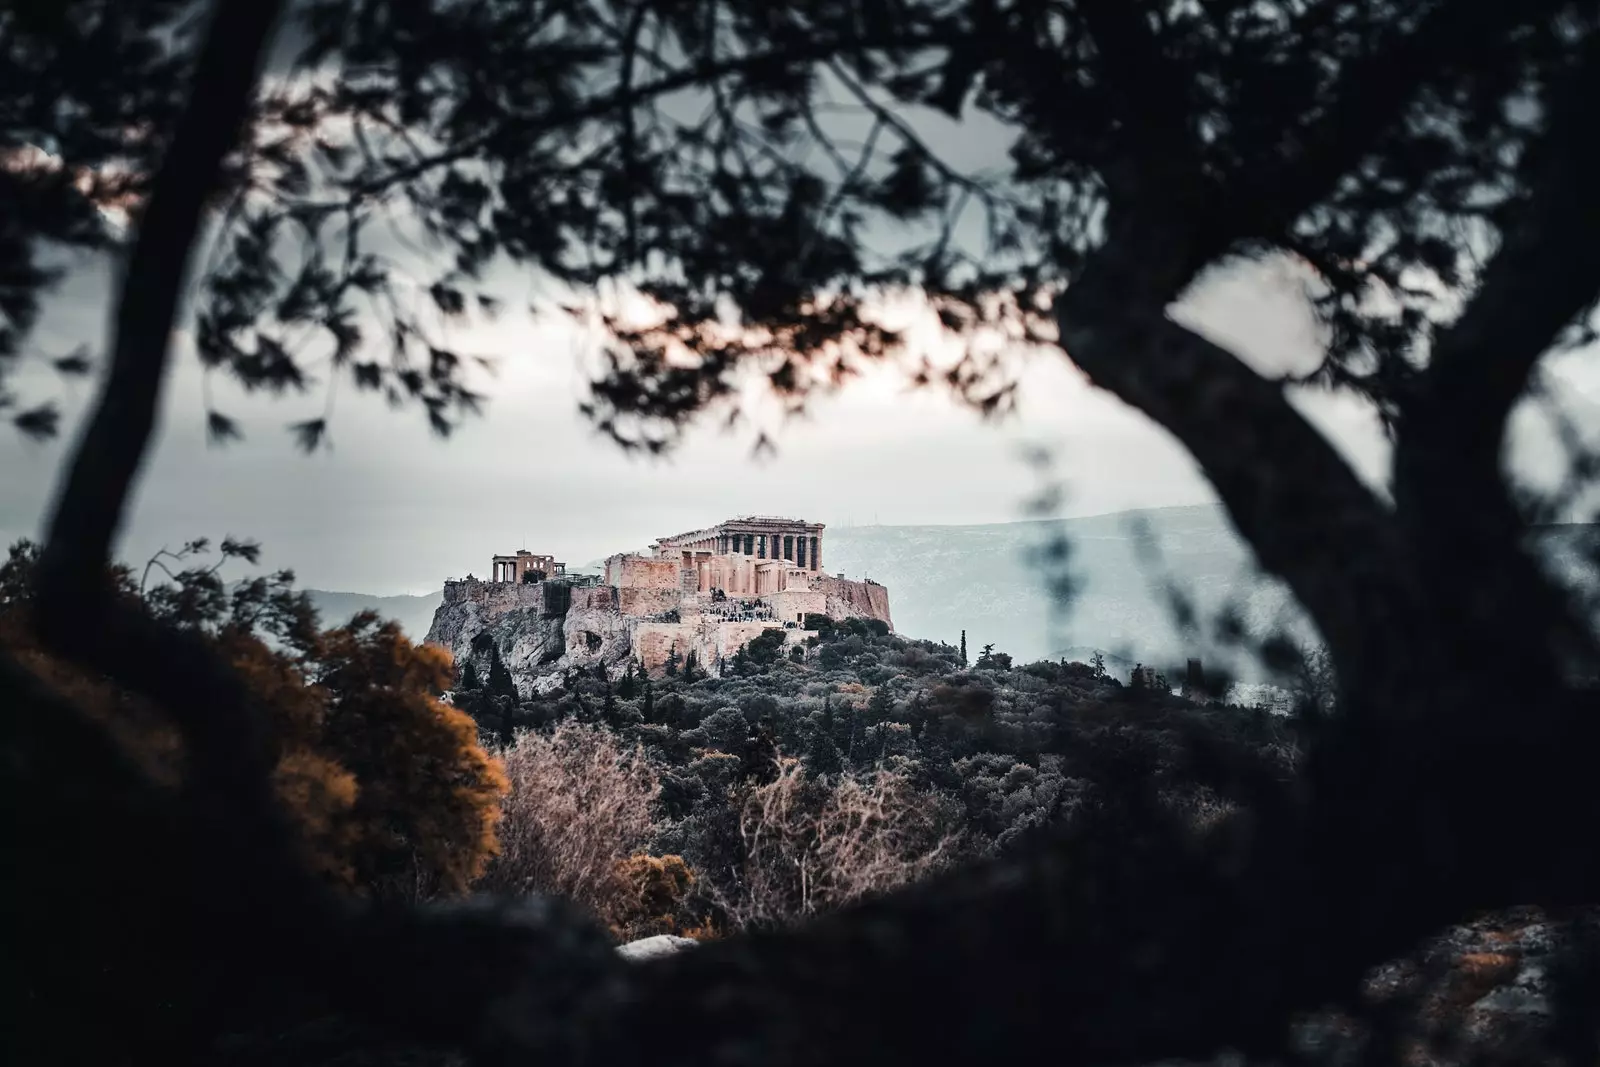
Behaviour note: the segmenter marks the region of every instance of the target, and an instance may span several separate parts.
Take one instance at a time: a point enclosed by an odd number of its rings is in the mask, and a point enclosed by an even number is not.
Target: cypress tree
[[[513,679],[504,664],[496,647],[491,647],[491,656],[488,683],[488,690],[491,695],[508,697],[514,704],[518,696]]]
[[[480,688],[481,683],[474,663],[469,659],[463,668],[458,688],[464,691],[474,691]]]
[[[843,756],[830,731],[826,729],[816,731],[811,738],[806,752],[805,765],[808,772],[820,776],[831,776],[842,772],[844,764]]]
[[[665,663],[665,673],[667,677],[677,677],[680,660],[675,642],[671,647]]]
[[[893,710],[893,700],[886,686],[880,684],[874,691],[869,701],[868,712],[872,723],[876,724],[887,720],[891,717]]]
[[[968,665],[968,654],[966,632],[963,628],[961,632],[960,643],[960,659],[963,666]]]
[[[637,694],[637,685],[633,662],[630,658],[626,668],[625,673],[619,683],[617,693],[624,699],[633,699]]]

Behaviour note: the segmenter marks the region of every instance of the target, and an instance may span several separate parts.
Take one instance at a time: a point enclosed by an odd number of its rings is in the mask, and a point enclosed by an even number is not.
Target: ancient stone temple
[[[805,657],[815,618],[876,620],[892,629],[887,589],[869,580],[851,580],[823,572],[822,524],[795,519],[748,515],[701,529],[658,539],[647,552],[614,554],[605,561],[604,576],[568,575],[563,564],[525,550],[513,556],[495,556],[491,581],[448,581],[427,640],[450,649],[462,662],[474,655],[473,642],[481,631],[490,631],[518,685],[526,690],[559,683],[562,671],[599,665],[616,674],[635,661],[651,671],[661,670],[675,655],[681,663],[692,654],[700,671],[714,674],[747,643],[769,630],[782,630],[784,655]],[[555,581],[524,582],[530,572]]]
[[[552,555],[538,555],[524,549],[513,555],[497,555],[493,557],[490,581],[498,583],[522,583],[529,572],[537,572],[544,578],[565,576],[565,563],[557,562]]]
[[[765,595],[803,587],[808,580],[822,571],[822,524],[802,520],[760,516],[747,516],[726,521],[708,528],[661,538],[651,547],[655,559],[676,561],[689,576],[682,583],[686,590],[704,592],[719,590],[731,595]]]
[[[681,558],[687,561],[714,555],[741,555],[760,561],[790,561],[800,568],[815,572],[821,569],[821,545],[823,524],[794,519],[759,516],[748,516],[728,520],[711,527],[659,539],[652,548],[658,558]]]

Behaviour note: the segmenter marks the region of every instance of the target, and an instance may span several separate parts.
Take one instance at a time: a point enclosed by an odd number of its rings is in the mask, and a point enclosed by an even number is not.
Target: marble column
[[[822,567],[820,550],[821,546],[821,537],[818,535],[812,538],[812,556],[811,561],[813,570],[821,570]]]

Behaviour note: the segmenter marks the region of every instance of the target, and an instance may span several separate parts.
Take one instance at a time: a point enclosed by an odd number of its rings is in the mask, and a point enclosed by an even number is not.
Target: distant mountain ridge
[[[869,577],[887,586],[895,627],[901,634],[956,644],[965,629],[971,656],[990,643],[1020,662],[1048,658],[1084,659],[1102,649],[1110,666],[1139,661],[1171,669],[1193,654],[1221,667],[1226,657],[1206,641],[1212,619],[1228,603],[1249,628],[1260,632],[1285,627],[1302,639],[1312,636],[1304,617],[1281,582],[1259,575],[1250,552],[1218,504],[1138,510],[1094,517],[956,526],[830,526],[823,541],[824,569],[854,578]],[[442,595],[371,597],[311,590],[312,597],[330,623],[368,607],[397,620],[414,640],[424,636]],[[1066,541],[1065,571],[1077,586],[1060,611],[1047,576],[1062,569],[1038,556],[1058,536]],[[1190,599],[1202,626],[1179,625],[1167,585],[1172,584]],[[1582,527],[1552,528],[1557,567],[1582,566],[1564,548]],[[1250,663],[1231,663],[1243,680],[1262,680]]]
[[[1254,576],[1247,551],[1217,506],[1198,506],[1143,510],[1096,517],[956,526],[862,526],[829,528],[822,547],[825,570],[870,578],[887,586],[897,631],[909,636],[958,643],[965,628],[971,655],[990,642],[1020,662],[1066,655],[1076,659],[1103,649],[1111,663],[1177,661],[1198,651],[1198,638],[1179,632],[1150,559],[1159,558],[1205,610],[1214,610],[1230,594],[1242,594],[1247,616],[1261,622],[1291,603],[1282,591]],[[378,597],[349,592],[307,591],[330,624],[367,608],[396,621],[415,640],[427,631],[442,594]],[[1069,545],[1065,568],[1078,585],[1065,614],[1058,613],[1040,550],[1060,534]]]
[[[414,641],[420,641],[427,632],[434,614],[442,600],[442,591],[419,595],[402,595],[380,596],[349,592],[306,589],[320,614],[324,625],[340,625],[361,611],[370,610],[377,612],[381,617],[398,622],[406,635]]]
[[[1194,654],[1215,661],[1218,652],[1205,640],[1209,626],[1184,627],[1176,621],[1167,587],[1169,578],[1193,603],[1198,619],[1205,624],[1226,604],[1233,603],[1241,619],[1257,631],[1286,625],[1309,637],[1303,618],[1282,584],[1262,576],[1219,505],[1202,505],[1140,510],[1090,517],[963,526],[870,526],[830,528],[823,543],[826,568],[868,576],[888,586],[897,630],[908,635],[956,643],[965,628],[971,655],[990,642],[1020,661],[1047,658],[1085,658],[1102,649],[1110,665],[1137,662],[1174,666]],[[1063,601],[1052,592],[1052,578],[1070,578],[1072,594]],[[1055,543],[1066,544],[1064,556],[1051,550]]]

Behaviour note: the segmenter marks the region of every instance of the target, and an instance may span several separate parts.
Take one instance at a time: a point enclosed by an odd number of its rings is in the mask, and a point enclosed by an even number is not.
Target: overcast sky
[[[246,439],[218,449],[205,443],[200,370],[182,336],[155,453],[147,468],[118,555],[133,562],[194,537],[230,534],[260,540],[267,567],[291,567],[309,587],[385,594],[434,590],[445,577],[488,572],[490,555],[526,547],[579,565],[672,533],[745,513],[783,514],[831,524],[973,524],[1019,519],[1041,483],[1020,454],[1029,444],[1052,447],[1068,492],[1064,511],[1076,515],[1208,501],[1214,496],[1185,453],[1147,419],[1091,387],[1060,353],[1032,360],[1022,375],[1019,412],[1001,425],[988,424],[939,393],[910,394],[892,374],[861,380],[781,429],[776,456],[752,461],[750,433],[728,435],[708,421],[667,460],[630,457],[594,433],[580,416],[583,340],[571,330],[510,311],[499,322],[459,333],[460,347],[502,357],[487,413],[445,442],[430,434],[418,410],[389,411],[381,401],[341,386],[332,422],[333,449],[308,456],[296,451],[283,426],[323,411],[324,390],[299,398],[241,397],[219,384],[217,406],[244,424]],[[1320,347],[1297,284],[1284,268],[1268,263],[1205,278],[1176,313],[1267,372],[1310,368]],[[70,436],[39,446],[0,432],[0,538],[36,537]],[[86,260],[52,301],[34,341],[44,354],[59,355],[84,342],[102,351],[109,286],[104,266]],[[1295,400],[1373,485],[1383,481],[1387,450],[1370,412],[1349,399],[1306,393]],[[952,146],[948,158],[963,169],[1004,157],[1005,131],[967,124],[958,135],[930,118],[923,134]],[[1565,377],[1565,392],[1600,427],[1600,379],[1577,369]],[[1546,466],[1554,450],[1534,428],[1522,427],[1519,450],[1532,467]],[[532,289],[524,278],[497,278],[511,308],[525,308]],[[72,432],[88,398],[88,382],[64,391]],[[60,397],[62,385],[49,378],[35,384]]]
[[[322,410],[323,394],[279,400],[217,392],[220,407],[245,423],[246,439],[219,449],[205,442],[198,367],[185,343],[171,384],[158,442],[118,552],[133,561],[192,537],[231,534],[261,540],[267,566],[293,568],[306,586],[377,593],[426,592],[448,576],[487,572],[489,556],[527,546],[579,565],[659,536],[743,513],[779,513],[831,524],[968,524],[1015,520],[1041,483],[1021,454],[1027,444],[1052,447],[1068,491],[1065,512],[1082,515],[1214,499],[1184,452],[1147,419],[1089,385],[1063,356],[1034,358],[1024,373],[1019,413],[1004,423],[991,425],[937,393],[910,393],[891,375],[864,380],[783,429],[773,458],[751,460],[749,434],[729,435],[710,423],[691,432],[682,449],[664,461],[630,457],[592,431],[576,410],[582,393],[581,340],[572,332],[511,315],[468,339],[505,357],[487,412],[447,441],[432,436],[415,410],[396,411],[347,389],[336,398],[332,449],[308,456],[295,450],[283,426]],[[1315,334],[1293,284],[1281,271],[1259,266],[1203,283],[1177,314],[1266,370],[1304,366],[1315,358]],[[67,442],[37,445],[0,433],[0,537],[36,536]],[[1371,415],[1351,400],[1304,393],[1296,400],[1374,485],[1382,482],[1387,452]],[[96,338],[104,308],[104,277],[87,269],[61,294],[36,340],[50,353]],[[1565,377],[1567,398],[1590,413],[1600,410],[1594,375]],[[1550,449],[1532,430],[1518,436],[1535,467]],[[87,382],[64,394],[74,421],[88,398]]]
[[[1071,515],[1200,502],[1213,498],[1182,450],[1145,418],[1089,386],[1064,357],[1033,358],[1024,373],[1019,412],[1002,424],[987,423],[938,393],[910,393],[892,373],[861,381],[781,429],[776,457],[751,460],[749,433],[727,434],[711,422],[692,431],[680,451],[663,461],[631,457],[594,433],[576,410],[583,388],[580,336],[512,314],[463,338],[505,358],[486,413],[446,441],[432,436],[415,410],[396,411],[345,388],[335,400],[332,450],[308,456],[295,451],[283,426],[321,410],[324,393],[280,400],[217,391],[219,407],[246,424],[246,440],[217,448],[205,443],[199,370],[185,343],[168,392],[165,417],[119,554],[133,561],[194,536],[232,534],[261,540],[268,565],[293,567],[307,586],[378,593],[429,590],[446,577],[485,572],[490,555],[525,546],[579,564],[684,529],[742,513],[779,513],[831,524],[987,523],[1022,518],[1040,477],[1021,457],[1026,444],[1054,448]],[[1203,286],[1184,316],[1268,366],[1314,359],[1313,334],[1288,282],[1269,269]],[[66,443],[35,445],[0,434],[0,537],[36,535]],[[105,277],[93,269],[80,272],[55,302],[36,340],[46,352],[65,351],[103,329]],[[1382,478],[1382,439],[1360,408],[1323,397],[1306,406],[1373,478]],[[88,397],[87,382],[65,393],[74,423]]]

